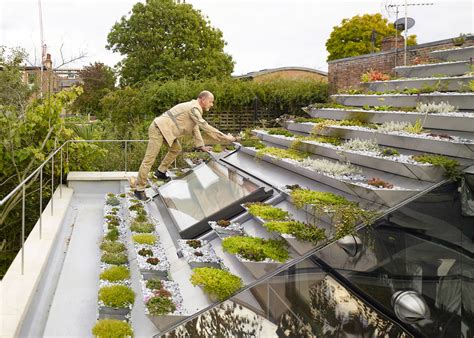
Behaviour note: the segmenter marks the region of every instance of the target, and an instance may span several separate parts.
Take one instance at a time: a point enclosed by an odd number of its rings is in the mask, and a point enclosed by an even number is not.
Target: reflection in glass
[[[192,173],[181,178],[174,180],[160,188],[159,191],[163,199],[165,204],[178,225],[180,231],[188,228],[199,221],[226,207],[232,203],[250,194],[259,187],[238,175],[235,171],[220,165],[216,161],[211,161],[196,168]]]

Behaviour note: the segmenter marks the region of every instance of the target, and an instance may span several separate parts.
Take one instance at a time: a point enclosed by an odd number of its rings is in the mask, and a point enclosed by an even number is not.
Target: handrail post
[[[40,195],[39,214],[39,223],[40,227],[39,236],[40,240],[42,237],[42,215],[43,209],[42,211],[43,193],[43,167],[41,167],[40,172]]]
[[[51,165],[52,169],[51,174],[51,200],[50,198],[51,204],[51,214],[53,217],[54,213],[53,209],[54,197],[54,151],[53,153]]]
[[[61,148],[60,157],[60,188],[60,197],[62,200],[62,185],[63,169],[63,148]]]
[[[23,276],[24,272],[24,251],[25,231],[25,188],[26,190],[25,183],[22,188],[22,227],[21,246],[21,273]]]
[[[127,172],[127,157],[128,159],[127,152],[127,147],[128,143],[126,139],[125,142],[125,175]]]

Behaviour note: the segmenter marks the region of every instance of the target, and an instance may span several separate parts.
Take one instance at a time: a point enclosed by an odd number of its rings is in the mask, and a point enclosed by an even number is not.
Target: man
[[[167,180],[166,171],[182,150],[178,138],[184,135],[191,134],[193,135],[195,147],[203,151],[210,151],[211,147],[205,146],[200,132],[200,128],[212,138],[218,141],[232,142],[236,139],[230,134],[226,135],[210,125],[203,119],[202,115],[204,111],[208,111],[213,106],[214,98],[213,94],[208,91],[202,91],[198,96],[196,100],[178,104],[158,117],[154,119],[149,128],[149,140],[145,155],[140,167],[136,183],[135,196],[138,200],[146,201],[147,197],[144,191],[145,189],[149,172],[159,152],[164,139],[169,146],[169,150],[154,175],[157,179]]]

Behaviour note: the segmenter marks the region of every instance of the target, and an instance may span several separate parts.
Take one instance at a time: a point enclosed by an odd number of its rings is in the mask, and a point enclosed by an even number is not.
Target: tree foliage
[[[83,80],[83,92],[75,101],[72,109],[82,114],[87,114],[92,113],[98,115],[101,111],[100,100],[107,94],[115,88],[115,83],[116,79],[112,70],[109,66],[97,62],[84,67],[79,73],[80,78]]]
[[[210,21],[205,18],[200,11],[194,9],[190,4],[177,4],[171,0],[147,0],[146,3],[138,3],[134,5],[131,14],[128,18],[124,16],[112,28],[108,36],[108,43],[107,48],[120,53],[126,57],[118,64],[121,74],[121,81],[125,84],[133,84],[147,79],[162,80],[168,80],[184,78],[195,79],[230,76],[234,63],[230,55],[223,52],[225,44],[221,30],[211,27]]]
[[[357,15],[349,19],[343,19],[340,25],[334,27],[326,43],[326,47],[329,54],[328,61],[371,53],[371,38],[373,30],[377,31],[374,46],[374,52],[380,51],[382,39],[387,36],[394,36],[398,34],[392,24],[388,22],[388,19],[384,18],[378,13],[376,14],[366,14],[361,16]],[[407,45],[416,45],[416,36],[412,35],[408,37]]]

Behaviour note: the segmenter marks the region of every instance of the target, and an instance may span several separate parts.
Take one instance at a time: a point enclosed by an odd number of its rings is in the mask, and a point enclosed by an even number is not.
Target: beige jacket
[[[191,100],[191,101],[179,104],[175,106],[155,119],[154,122],[160,130],[168,145],[171,146],[176,139],[184,135],[192,134],[194,139],[195,147],[201,147],[205,145],[200,132],[200,128],[213,139],[218,140],[226,141],[226,135],[210,125],[202,118],[202,109],[197,100]]]

